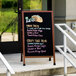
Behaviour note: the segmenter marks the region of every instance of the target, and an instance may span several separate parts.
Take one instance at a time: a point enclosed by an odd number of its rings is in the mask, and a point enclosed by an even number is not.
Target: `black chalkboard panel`
[[[23,53],[26,53],[23,55],[28,56],[53,56],[54,50],[54,34],[53,36],[54,32],[53,17],[53,12],[51,11],[23,11],[22,14],[22,23],[23,37]]]

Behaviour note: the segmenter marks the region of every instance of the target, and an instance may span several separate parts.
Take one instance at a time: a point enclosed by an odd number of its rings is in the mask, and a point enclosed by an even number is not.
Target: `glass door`
[[[28,11],[33,10],[41,10],[39,11],[44,10],[49,10],[47,8],[51,6],[50,1],[52,0],[0,0],[0,52],[5,53],[10,53],[19,52],[23,49],[19,49],[23,47],[21,47],[22,42],[21,44],[22,40],[22,34],[21,36],[22,33],[22,29],[21,31],[22,27],[22,10],[27,10],[25,11],[30,10]]]
[[[0,0],[0,52],[5,53],[13,53],[18,51],[17,47],[18,49],[18,13],[17,8],[18,10],[18,6],[17,3],[18,5],[18,0]]]
[[[0,4],[0,38],[1,36],[0,41],[3,42],[7,42],[14,41],[18,41],[18,15],[16,9],[17,11],[17,0],[0,0],[1,1]]]
[[[23,10],[42,10],[42,0],[23,0]]]

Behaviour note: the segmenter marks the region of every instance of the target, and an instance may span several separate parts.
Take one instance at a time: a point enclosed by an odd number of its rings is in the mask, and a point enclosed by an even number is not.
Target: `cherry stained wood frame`
[[[27,12],[51,12],[52,14],[52,34],[53,46],[53,60],[54,66],[56,64],[55,57],[55,51],[54,38],[54,24],[53,15],[53,11],[22,11],[22,41],[23,53],[23,66],[25,66],[25,58],[49,58],[49,62],[50,61],[52,56],[26,56],[25,51],[25,43],[24,30],[24,13]],[[51,55],[51,54],[50,53],[50,55]]]

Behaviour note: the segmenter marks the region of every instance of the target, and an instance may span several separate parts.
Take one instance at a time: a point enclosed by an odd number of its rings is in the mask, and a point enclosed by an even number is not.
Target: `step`
[[[40,70],[29,71],[25,72],[27,71],[21,72],[16,72],[16,74],[11,76],[63,76],[64,72],[64,69],[62,68],[55,68],[57,69],[52,69]],[[74,67],[69,67],[68,70],[68,76],[74,76],[72,75],[76,76],[76,69],[72,68]],[[0,76],[6,76],[6,73],[1,73]]]
[[[67,74],[66,76],[76,76],[76,74]],[[51,75],[54,76],[63,76],[65,75]],[[50,75],[49,74],[49,76],[50,76]]]
[[[17,74],[11,76],[47,76],[51,75],[49,76],[58,75],[63,75],[64,73],[64,66],[63,62],[64,64],[63,60],[64,58],[60,53],[56,53],[56,65],[53,65],[53,58],[50,62],[49,59],[50,58],[26,58],[26,67],[25,65],[24,67],[22,62],[20,62],[20,57],[21,59],[20,54],[7,54],[3,56],[6,58],[6,59],[10,64],[16,73]],[[3,62],[2,64],[0,60],[0,76],[6,76],[6,69],[3,64]],[[72,67],[73,66],[68,63],[68,74],[75,74],[76,73],[76,69]]]

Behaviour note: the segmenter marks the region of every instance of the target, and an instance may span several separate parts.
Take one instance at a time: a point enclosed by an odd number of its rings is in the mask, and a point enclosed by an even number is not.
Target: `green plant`
[[[3,10],[1,11],[0,22],[0,33],[4,31],[6,28],[12,21],[14,19],[17,17],[17,13],[13,12],[15,11],[11,9],[6,9],[8,10]],[[15,27],[16,25],[16,31],[15,32],[17,33],[18,26],[18,22],[16,21]],[[13,28],[12,24],[11,27],[5,32],[11,32],[12,30],[12,26]]]
[[[17,8],[17,0],[2,0],[2,8]]]

